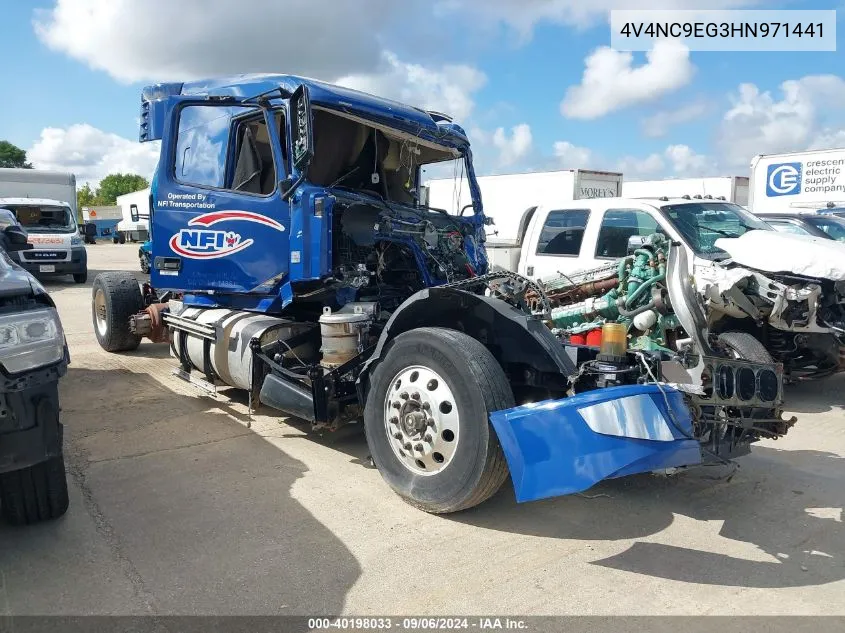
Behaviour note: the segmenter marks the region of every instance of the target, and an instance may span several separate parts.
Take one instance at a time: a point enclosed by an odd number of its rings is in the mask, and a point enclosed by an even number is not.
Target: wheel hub
[[[421,366],[412,366],[398,372],[393,378],[384,402],[385,428],[391,448],[404,466],[415,474],[432,475],[444,469],[451,462],[457,446],[459,433],[459,416],[453,393],[444,379],[431,369]]]

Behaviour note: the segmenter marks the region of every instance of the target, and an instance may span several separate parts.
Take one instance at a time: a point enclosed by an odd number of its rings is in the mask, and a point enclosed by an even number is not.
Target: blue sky
[[[845,143],[845,87],[842,52],[770,53],[671,51],[650,62],[644,53],[626,55],[601,49],[610,45],[607,9],[644,6],[667,8],[839,8],[838,2],[689,1],[543,0],[347,0],[342,8],[333,0],[256,0],[248,4],[222,0],[124,0],[6,0],[2,6],[2,56],[7,62],[0,67],[0,137],[27,149],[38,167],[74,170],[82,180],[95,181],[110,171],[134,169],[147,175],[154,164],[155,149],[135,142],[140,88],[147,83],[237,72],[270,71],[308,74],[454,113],[471,132],[482,173],[535,169],[585,167],[623,170],[630,178],[696,175],[744,174],[753,154]],[[590,83],[584,73],[590,59],[610,69]],[[562,110],[561,103],[581,84],[581,97]],[[245,15],[244,6],[254,7],[257,14]]]

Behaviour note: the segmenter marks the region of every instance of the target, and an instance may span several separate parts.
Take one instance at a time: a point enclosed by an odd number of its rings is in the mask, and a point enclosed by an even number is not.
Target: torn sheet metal
[[[737,238],[718,238],[714,246],[727,252],[737,264],[762,271],[774,273],[789,273],[822,279],[840,280],[845,279],[845,244],[826,239],[771,231],[754,230],[748,232]]]
[[[492,413],[490,418],[506,456],[518,503],[584,491],[604,479],[701,463],[701,453],[698,441],[692,438],[692,418],[681,393],[669,386],[652,384],[614,387],[584,393],[569,398],[541,402]]]

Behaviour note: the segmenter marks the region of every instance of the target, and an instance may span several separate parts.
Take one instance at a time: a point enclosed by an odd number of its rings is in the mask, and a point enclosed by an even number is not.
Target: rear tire
[[[124,244],[126,242],[126,238],[124,234],[122,232],[118,237],[118,241],[120,244]]]
[[[92,290],[92,317],[95,334],[99,343],[104,350],[111,352],[117,352],[134,350],[139,346],[142,337],[131,332],[129,328],[129,318],[144,309],[143,298],[137,280],[130,272],[107,272],[98,274],[95,279]]]
[[[0,510],[4,519],[14,525],[24,525],[57,518],[65,514],[69,505],[67,481],[63,457],[61,455],[25,469],[0,475]]]
[[[718,341],[726,351],[737,359],[769,364],[774,364],[773,358],[760,341],[751,334],[744,332],[724,332],[718,336]]]
[[[496,493],[509,474],[504,454],[489,419],[489,412],[514,407],[514,399],[509,383],[501,367],[486,347],[476,340],[458,331],[442,328],[419,328],[399,335],[390,345],[385,355],[373,373],[364,413],[364,422],[368,445],[375,465],[385,480],[398,495],[413,506],[430,513],[448,513],[463,510],[482,503]],[[424,409],[430,418],[429,425],[417,433],[429,437],[425,451],[437,449],[438,442],[455,442],[454,446],[445,445],[450,452],[425,454],[416,452],[402,456],[402,443],[409,440],[395,438],[403,429],[388,415],[397,400],[435,405]],[[443,391],[453,401],[443,415],[442,403],[427,403],[428,393],[439,379],[446,383]],[[415,384],[417,369],[428,377]],[[443,430],[446,417],[454,427],[454,431]],[[401,391],[397,385],[397,375],[405,378]],[[421,464],[430,457],[434,459],[414,469],[414,463]],[[409,416],[419,416],[421,411],[416,409]],[[405,418],[404,407],[396,413]]]
[[[87,282],[88,274],[86,270],[85,272],[77,274],[73,274],[73,279],[75,283],[79,284],[83,284]]]

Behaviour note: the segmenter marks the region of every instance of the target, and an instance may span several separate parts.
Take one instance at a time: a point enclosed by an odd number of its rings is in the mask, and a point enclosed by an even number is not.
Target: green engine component
[[[551,319],[556,327],[564,329],[593,321],[597,317],[602,317],[610,321],[615,321],[619,316],[617,305],[618,294],[617,290],[613,289],[603,296],[595,299],[589,299],[572,305],[554,308],[551,313]]]

